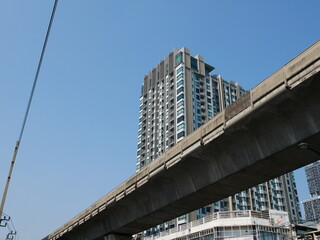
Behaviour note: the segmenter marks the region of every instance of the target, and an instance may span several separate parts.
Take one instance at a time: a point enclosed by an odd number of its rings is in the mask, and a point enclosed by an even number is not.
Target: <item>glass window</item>
[[[182,71],[183,73],[183,69],[185,68],[181,67],[178,69],[177,70],[177,74],[181,73]]]
[[[178,116],[184,113],[184,108],[182,108],[178,110],[177,113]]]
[[[177,123],[179,123],[183,121],[184,121],[184,116],[181,116],[177,119]]]
[[[179,135],[177,137],[178,139],[182,137],[185,137],[185,132],[183,131],[177,134]]]
[[[180,101],[178,100],[184,99],[184,94],[180,94],[177,98],[177,101]]]
[[[175,64],[176,66],[180,64],[181,62],[182,64],[182,52],[180,52],[176,55],[175,60]]]
[[[177,131],[179,131],[183,129],[184,129],[185,125],[186,124],[182,123],[181,124],[177,126]]]
[[[192,57],[191,55],[190,59],[191,57],[191,68],[196,69],[197,71],[198,67],[197,59]]]
[[[181,74],[177,76],[177,80],[179,80],[183,78],[184,76],[182,72]]]
[[[182,92],[184,91],[184,87],[180,87],[177,91],[177,95]]]
[[[179,108],[183,106],[184,106],[184,101],[183,100],[181,101],[177,104],[177,108]]]
[[[184,80],[180,80],[177,84],[177,88],[178,87],[184,84]]]

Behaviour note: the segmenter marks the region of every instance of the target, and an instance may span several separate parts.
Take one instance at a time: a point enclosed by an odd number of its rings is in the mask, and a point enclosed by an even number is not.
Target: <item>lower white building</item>
[[[282,240],[292,238],[288,214],[287,212],[274,210],[262,211],[240,210],[242,211],[215,212],[205,217],[191,222],[179,225],[166,231],[161,232],[156,236],[146,236],[142,238],[145,240],[194,240],[198,239],[205,240],[259,240]]]

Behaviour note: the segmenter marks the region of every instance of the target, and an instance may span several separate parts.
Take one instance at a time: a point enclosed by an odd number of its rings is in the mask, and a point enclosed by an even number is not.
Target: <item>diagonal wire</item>
[[[21,129],[18,140],[16,143],[9,171],[8,176],[4,190],[0,207],[0,215],[1,215],[3,211],[9,185],[15,161],[16,156],[18,152],[19,147],[24,131],[29,112],[32,101],[36,86],[41,67],[45,52],[53,21],[57,6],[59,0],[55,0],[55,1],[51,15],[50,21],[48,26],[47,31],[40,58],[35,76],[33,83],[33,84],[28,102]]]
[[[58,0],[55,0],[55,1],[51,16],[47,31],[40,58],[35,76],[32,88],[29,99],[26,111],[24,117],[23,123],[21,129],[18,141],[20,142],[22,138],[24,130],[28,116],[30,108],[34,93],[38,78],[42,63],[46,48],[53,21],[56,9],[58,2]]]

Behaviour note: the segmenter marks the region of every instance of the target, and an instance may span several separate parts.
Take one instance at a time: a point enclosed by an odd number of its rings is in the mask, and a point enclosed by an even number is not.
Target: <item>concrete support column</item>
[[[232,196],[230,196],[228,197],[229,205],[229,211],[233,211],[233,201]]]
[[[105,236],[104,239],[105,240],[132,240],[132,235],[128,235],[116,234],[109,234]]]

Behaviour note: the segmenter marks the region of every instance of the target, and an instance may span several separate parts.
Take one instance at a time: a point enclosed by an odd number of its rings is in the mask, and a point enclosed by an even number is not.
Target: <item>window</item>
[[[184,87],[180,87],[177,91],[177,95],[184,91]]]
[[[183,106],[184,106],[184,101],[183,100],[177,104],[177,108],[179,108]]]
[[[176,55],[175,60],[175,64],[176,66],[180,64],[181,62],[182,64],[182,52],[180,52]]]
[[[184,113],[184,108],[181,108],[181,109],[177,111],[177,114],[178,116]]]
[[[180,80],[177,84],[177,88],[178,87],[184,84],[184,80]]]
[[[178,68],[176,72],[177,74],[177,75],[182,72],[183,72],[183,69],[185,68],[181,67],[179,69]]]
[[[182,72],[181,74],[177,76],[177,81],[183,78],[184,76],[184,74]]]
[[[198,69],[198,65],[197,60],[196,58],[190,57],[191,59],[191,68],[198,70],[196,69]]]
[[[184,116],[181,116],[177,119],[177,123],[179,123],[183,121],[184,121]]]
[[[183,124],[182,122],[181,124],[177,126],[177,131],[183,130],[185,126],[184,122]]]
[[[182,137],[185,137],[185,132],[183,131],[177,134],[179,135],[177,137],[178,139]]]
[[[184,99],[184,94],[180,94],[179,96],[178,94],[177,101],[178,101],[182,99]]]

